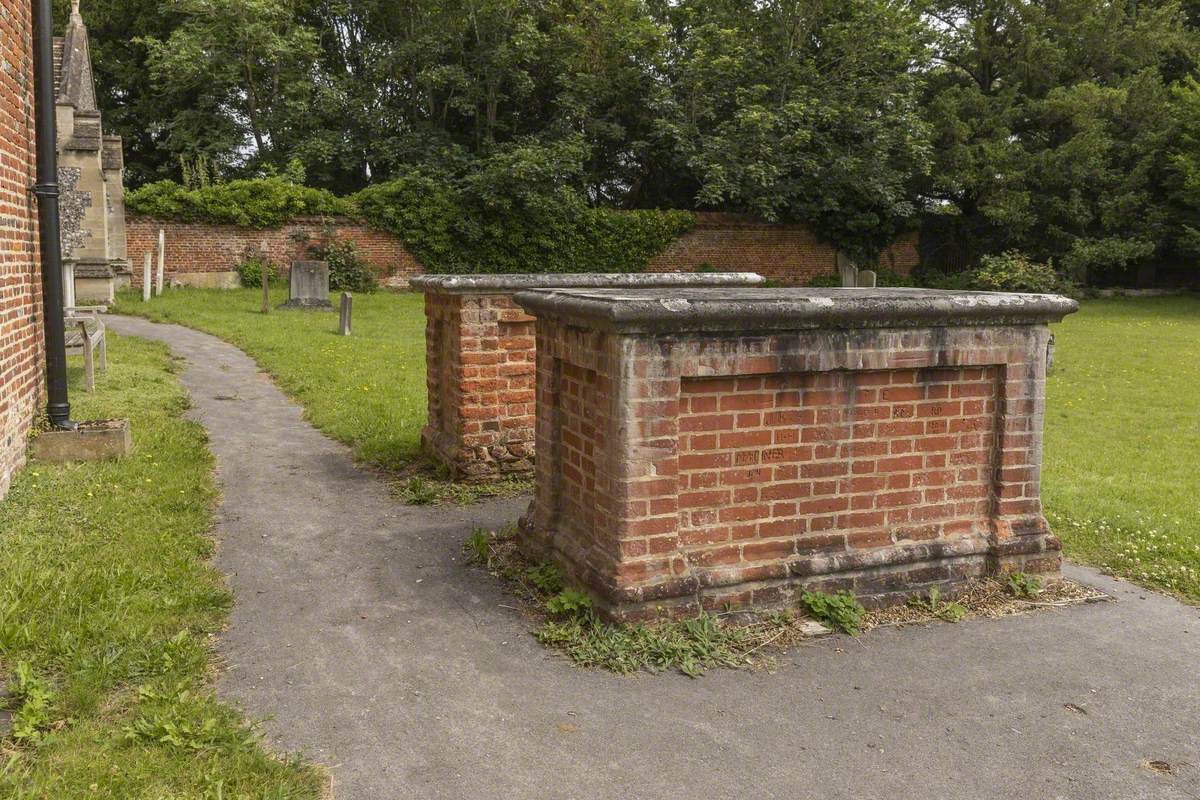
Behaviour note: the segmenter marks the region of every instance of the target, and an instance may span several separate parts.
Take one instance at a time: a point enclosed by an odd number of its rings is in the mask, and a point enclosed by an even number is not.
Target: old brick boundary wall
[[[691,271],[702,265],[708,265],[718,271],[756,272],[776,284],[784,286],[804,286],[815,277],[837,274],[836,248],[820,240],[805,226],[768,223],[747,215],[712,212],[697,212],[697,224],[651,262],[645,271],[652,272]],[[919,264],[918,237],[915,232],[903,235],[881,255],[880,265],[907,276]]]
[[[35,206],[27,190],[35,180],[32,46],[30,5],[26,0],[0,0],[0,498],[6,494],[13,474],[24,462],[27,437],[42,390],[40,280]]]
[[[380,279],[405,287],[409,278],[422,273],[422,267],[397,237],[369,226],[344,219],[318,218],[300,218],[280,228],[256,229],[230,225],[172,222],[132,214],[127,217],[127,238],[133,285],[141,287],[144,258],[147,252],[156,255],[159,230],[164,229],[166,236],[165,274],[167,278],[198,286],[230,286],[235,269],[249,256],[261,254],[264,242],[271,262],[287,269],[293,261],[309,258],[308,248],[331,238],[341,241],[353,241]]]
[[[301,218],[282,228],[261,230],[228,225],[170,222],[132,214],[127,217],[128,252],[135,286],[140,286],[145,252],[156,253],[159,228],[166,230],[166,275],[192,285],[230,286],[235,268],[249,255],[259,253],[265,241],[271,262],[284,266],[307,256],[307,248],[332,234],[337,239],[354,241],[367,261],[390,287],[405,288],[411,278],[424,273],[423,267],[396,236],[369,226],[345,219]],[[745,215],[698,211],[697,225],[650,262],[644,272],[692,272],[705,265],[722,272],[755,272],[780,285],[800,286],[819,276],[836,274],[836,248],[819,240],[806,226],[766,223]],[[902,235],[881,257],[881,265],[907,276],[919,262],[916,233]]]

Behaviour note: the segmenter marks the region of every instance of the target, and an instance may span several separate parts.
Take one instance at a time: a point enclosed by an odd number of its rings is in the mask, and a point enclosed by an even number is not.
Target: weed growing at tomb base
[[[539,625],[534,635],[545,645],[563,653],[582,666],[595,666],[625,675],[643,670],[654,673],[675,669],[694,678],[712,667],[742,667],[758,643],[753,626],[729,626],[712,615],[654,625],[604,623],[593,610],[591,598],[586,593],[566,585],[560,570],[550,562],[531,563],[522,557],[515,546],[515,525],[496,532],[474,530],[463,546],[469,561],[502,578]]]
[[[468,562],[502,579],[511,593],[521,601],[522,610],[537,626],[533,634],[544,645],[562,653],[580,666],[597,667],[621,674],[675,670],[694,678],[715,667],[744,668],[769,664],[776,653],[814,637],[812,619],[788,609],[754,615],[745,613],[701,614],[693,618],[649,624],[609,623],[598,616],[587,593],[567,585],[560,570],[552,563],[527,561],[517,549],[515,525],[496,531],[475,528],[462,546]],[[949,602],[937,588],[905,605],[867,612],[851,592],[804,592],[802,604],[812,616],[831,628],[854,635],[872,628],[1002,616],[1104,598],[1102,593],[1069,581],[1057,581],[1046,586],[1037,603],[1014,597],[1003,580],[985,579],[964,585]]]
[[[1041,580],[1035,576],[1021,572],[1017,572],[1009,575],[1006,581],[1006,587],[1012,595],[1019,598],[1032,599],[1041,594],[1042,590]]]
[[[831,628],[852,635],[857,635],[861,629],[866,610],[851,592],[843,590],[832,594],[807,591],[802,594],[801,603],[817,620]]]
[[[402,485],[401,493],[408,505],[430,505],[438,499],[438,494],[433,484],[420,476],[414,476]]]
[[[947,622],[958,622],[966,616],[968,610],[958,602],[943,600],[940,589],[933,587],[926,595],[911,598],[908,603],[911,607],[925,612]]]
[[[449,502],[458,505],[470,505],[486,499],[513,497],[530,493],[533,487],[532,479],[513,477],[477,483],[461,483],[452,481],[446,470],[439,465],[419,462],[410,470],[411,476],[393,483],[394,494],[408,505],[428,505]]]

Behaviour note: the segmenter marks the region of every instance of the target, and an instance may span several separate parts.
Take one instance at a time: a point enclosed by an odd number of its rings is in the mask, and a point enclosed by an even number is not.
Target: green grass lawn
[[[1175,592],[1194,603],[1200,603],[1200,297],[1087,300],[1080,311],[1056,327],[1056,365],[1048,383],[1043,495],[1054,530],[1062,536],[1068,556],[1147,585]]]
[[[213,334],[245,350],[282,388],[305,407],[308,420],[331,437],[351,445],[359,459],[397,472],[411,463],[418,453],[420,431],[426,417],[423,302],[421,294],[382,292],[354,296],[353,336],[337,336],[337,313],[273,309],[269,315],[261,315],[261,289],[220,290],[174,289],[146,304],[135,293],[122,293],[113,311],[144,316],[157,321],[181,323]],[[274,289],[273,306],[287,300],[286,289]]]
[[[1049,382],[1044,487],[1048,512],[1071,557],[1200,602],[1200,394],[1200,298],[1087,300],[1082,311],[1057,327],[1056,369]],[[117,310],[189,325],[213,333],[245,349],[306,407],[309,419],[328,434],[353,445],[361,458],[395,470],[415,458],[425,407],[422,304],[420,295],[385,293],[356,297],[354,337],[335,337],[335,315],[306,312],[277,312],[261,316],[259,290],[174,290],[146,305],[132,295],[123,295]]]
[[[239,713],[212,698],[209,638],[224,626],[232,599],[219,574],[206,563],[214,545],[207,535],[215,493],[203,429],[180,416],[188,403],[164,346],[133,339],[111,338],[109,372],[92,395],[79,391],[79,367],[71,369],[75,419],[132,418],[135,455],[117,462],[55,466],[33,462],[18,473],[0,511],[0,674],[13,677],[5,704],[15,712],[12,735],[0,739],[0,797],[17,800],[108,799],[319,798],[324,780],[314,768],[269,756]]]

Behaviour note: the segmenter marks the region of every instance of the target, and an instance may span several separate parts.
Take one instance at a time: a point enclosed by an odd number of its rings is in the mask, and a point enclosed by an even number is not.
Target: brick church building
[[[7,492],[13,472],[23,464],[27,437],[43,394],[43,354],[41,320],[41,284],[36,203],[29,189],[35,183],[32,12],[29,0],[0,0],[0,498]]]

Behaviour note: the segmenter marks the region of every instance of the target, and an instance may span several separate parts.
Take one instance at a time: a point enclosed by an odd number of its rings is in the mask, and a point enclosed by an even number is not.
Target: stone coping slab
[[[651,289],[637,288],[544,288],[516,293],[513,300],[532,316],[579,322],[602,329],[629,332],[793,330],[823,328],[984,326],[988,325],[1030,325],[1057,321],[1078,310],[1078,302],[1059,295],[895,288],[858,289],[776,288],[740,287]]]
[[[444,293],[509,293],[533,289],[603,288],[608,287],[631,288],[723,286],[751,286],[763,284],[766,278],[755,273],[743,272],[714,272],[710,273],[646,273],[500,274],[473,275],[441,274],[419,276],[410,280],[410,286],[421,291],[434,291]]]

